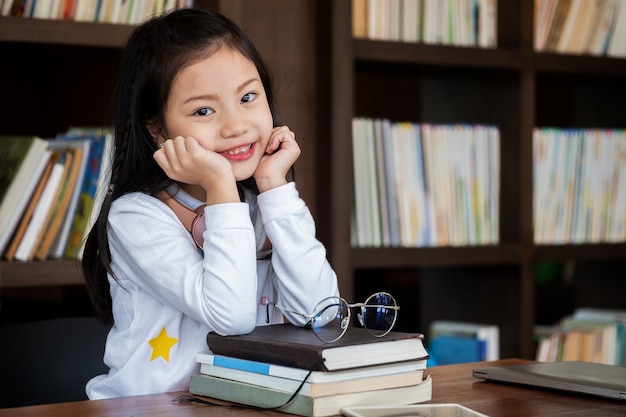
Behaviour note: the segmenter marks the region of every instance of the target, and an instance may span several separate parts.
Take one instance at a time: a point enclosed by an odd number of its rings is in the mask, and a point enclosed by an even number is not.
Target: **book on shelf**
[[[49,214],[50,210],[57,198],[60,187],[66,167],[66,161],[63,154],[53,152],[49,162],[52,166],[49,177],[45,180],[45,184],[44,188],[31,217],[28,222],[28,225],[20,242],[15,253],[14,259],[18,261],[28,261],[33,260],[34,250]]]
[[[0,16],[10,16],[28,18],[81,21],[126,24],[137,24],[152,16],[158,16],[170,10],[189,6],[193,2],[176,0],[159,1],[121,0],[75,0],[71,1],[51,0],[45,1],[5,0],[0,2]]]
[[[429,331],[429,350],[434,361],[438,365],[457,363],[483,361],[491,361],[500,359],[499,350],[499,329],[498,325],[438,320],[431,323]]]
[[[49,146],[53,149],[57,149],[64,153],[66,160],[66,169],[60,187],[59,191],[41,233],[39,234],[34,254],[34,259],[39,260],[46,260],[56,238],[59,233],[65,217],[68,212],[74,191],[78,189],[77,183],[84,159],[81,146],[76,147],[67,143],[61,143],[57,141],[50,141]]]
[[[426,402],[432,400],[432,380],[429,375],[418,384],[406,386],[317,397],[313,397],[298,393],[287,403],[295,392],[283,391],[266,387],[207,375],[196,374],[191,376],[189,391],[191,394],[209,397],[255,407],[272,408],[282,406],[278,410],[284,412],[309,417],[321,417],[337,415],[341,415],[341,408],[358,405],[405,405]]]
[[[497,0],[459,0],[452,2],[441,1],[403,0],[352,0],[352,37],[389,41],[419,42],[463,46],[495,47],[497,38],[496,18]]]
[[[89,160],[72,224],[63,257],[70,259],[81,259],[85,239],[98,214],[105,193],[105,189],[108,182],[110,166],[110,154],[113,142],[112,131],[105,129],[83,129],[75,128],[58,139],[65,140],[74,140],[82,138],[86,138],[90,140]]]
[[[9,261],[15,260],[15,254],[25,233],[40,198],[46,185],[46,182],[50,175],[53,165],[47,162],[44,170],[41,174],[35,189],[33,193],[30,196],[30,200],[20,219],[16,229],[4,253],[4,257]]]
[[[369,0],[352,0],[352,19],[353,37],[358,38],[367,38],[368,30],[368,19],[367,15],[368,11],[367,2]]]
[[[291,367],[323,371],[334,371],[397,362],[427,359],[428,353],[423,344],[423,335],[418,333],[392,332],[381,338],[372,337],[364,328],[350,327],[341,339],[332,343],[321,342],[311,330],[286,323],[276,325],[258,326],[249,334],[230,336],[222,336],[213,332],[208,333],[206,338],[209,349],[216,354]]]
[[[533,129],[533,205],[534,233],[535,243],[544,244],[622,242],[626,239],[626,225],[623,214],[626,209],[626,129],[568,129],[544,127]]]
[[[31,196],[37,186],[40,177],[47,163],[49,156],[48,146],[44,139],[34,136],[0,136],[0,158],[3,162],[0,171],[0,181],[2,185],[0,193],[0,254],[5,251],[18,225],[22,215],[27,206]]]
[[[535,11],[534,46],[536,51],[544,51],[575,54],[588,54],[606,56],[626,56],[626,44],[622,41],[624,37],[626,20],[626,9],[622,0],[543,0],[536,3]]]
[[[302,393],[312,396],[318,396],[392,387],[397,386],[408,385],[421,381],[427,360],[411,361],[357,368],[341,371],[328,372],[322,371],[312,371],[302,368],[295,368],[219,355],[209,354],[198,354],[196,360],[200,365],[200,373],[281,390],[294,391],[306,379],[305,383],[302,388]]]
[[[499,178],[500,166],[499,158],[500,136],[497,126],[486,125],[441,125],[392,122],[386,119],[365,118],[352,119],[353,132],[354,204],[351,221],[355,226],[352,230],[356,247],[398,246],[407,247],[440,246],[460,246],[498,243],[498,206],[500,190]]]
[[[565,317],[553,326],[535,326],[535,335],[537,342],[536,360],[543,362],[578,360],[622,366],[626,366],[626,311],[588,308],[579,308],[572,314]]]
[[[76,213],[81,192],[89,159],[89,152],[91,141],[88,139],[80,139],[78,140],[67,140],[63,141],[66,145],[74,148],[81,154],[80,163],[75,183],[72,189],[69,203],[61,224],[49,252],[49,258],[58,259],[62,258],[67,243],[74,218]],[[61,142],[57,137],[56,141]]]

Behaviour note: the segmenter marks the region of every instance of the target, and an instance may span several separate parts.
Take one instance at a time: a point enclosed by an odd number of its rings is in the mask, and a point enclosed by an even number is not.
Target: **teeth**
[[[251,144],[249,145],[238,148],[233,149],[225,152],[225,153],[230,155],[234,155],[246,152],[250,149],[252,145]]]

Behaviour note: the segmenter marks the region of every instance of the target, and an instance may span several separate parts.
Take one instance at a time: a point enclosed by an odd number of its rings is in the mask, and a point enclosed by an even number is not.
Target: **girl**
[[[81,265],[96,314],[112,327],[107,339],[104,359],[111,371],[90,380],[85,388],[90,399],[137,395],[188,389],[191,374],[198,372],[195,354],[208,351],[206,335],[209,331],[228,336],[250,332],[255,326],[266,324],[266,309],[261,300],[271,300],[293,311],[311,312],[322,298],[338,295],[337,277],[328,263],[323,245],[316,240],[313,218],[288,175],[301,151],[290,128],[275,123],[274,102],[269,71],[251,41],[233,22],[218,13],[184,8],[146,22],[136,29],[125,50],[116,97],[115,141],[110,184],[99,217],[88,237]],[[284,310],[285,317],[295,325],[305,325],[303,318]],[[282,323],[282,310],[272,309],[271,323]]]

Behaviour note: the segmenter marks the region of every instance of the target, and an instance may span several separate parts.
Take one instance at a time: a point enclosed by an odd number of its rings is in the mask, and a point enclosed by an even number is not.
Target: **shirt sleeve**
[[[204,256],[200,253],[189,233],[183,226],[170,208],[156,198],[140,193],[134,193],[120,198],[113,203],[109,216],[108,233],[113,270],[123,287],[125,281],[129,281],[164,304],[206,324],[212,330],[222,335],[247,333],[253,329],[256,323],[256,292],[257,286],[255,240],[247,203],[231,203],[208,206],[205,210]]]
[[[257,199],[266,233],[272,244],[273,251],[271,260],[275,275],[274,285],[277,290],[278,302],[293,310],[307,314],[312,313],[316,305],[324,298],[339,295],[336,275],[327,259],[326,249],[316,237],[316,231],[314,221],[309,209],[299,195],[293,181],[283,186],[261,193]],[[295,324],[305,324],[302,317],[284,312],[288,319]]]

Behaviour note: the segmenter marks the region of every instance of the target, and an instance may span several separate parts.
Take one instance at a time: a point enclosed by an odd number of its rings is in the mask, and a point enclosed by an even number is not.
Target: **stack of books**
[[[611,365],[626,366],[626,310],[616,310],[593,308],[577,308],[574,313],[563,318],[560,322],[553,326],[535,326],[535,334],[537,345],[536,360],[540,362],[581,361],[599,363]]]
[[[192,375],[189,390],[191,394],[219,399],[249,406],[276,410],[309,417],[340,415],[342,408],[360,405],[404,405],[426,402],[432,400],[432,379],[424,374],[429,356],[422,342],[423,336],[417,333],[391,332],[383,338],[375,338],[361,328],[350,328],[342,338],[333,343],[322,342],[315,337],[313,331],[288,324],[257,327],[251,334],[234,336],[221,336],[210,332],[206,338],[211,354],[198,353],[196,359],[200,366],[200,373]]]

